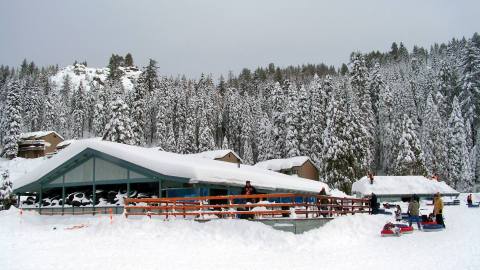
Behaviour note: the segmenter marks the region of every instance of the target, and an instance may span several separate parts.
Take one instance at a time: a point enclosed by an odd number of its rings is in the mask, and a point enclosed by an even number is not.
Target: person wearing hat
[[[436,219],[436,223],[443,226],[445,229],[445,226],[443,218],[443,205],[444,207],[443,201],[440,196],[440,194],[438,191],[434,196],[434,205],[433,214],[434,214]]]

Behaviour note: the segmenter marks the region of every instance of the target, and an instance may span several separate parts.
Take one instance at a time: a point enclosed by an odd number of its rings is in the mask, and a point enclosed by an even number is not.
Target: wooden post
[[[65,174],[63,174],[62,179],[62,215],[64,215],[65,198]]]

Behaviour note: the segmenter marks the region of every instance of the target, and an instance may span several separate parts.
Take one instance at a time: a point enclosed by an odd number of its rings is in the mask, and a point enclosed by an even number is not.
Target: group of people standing
[[[420,207],[419,200],[418,196],[414,195],[411,199],[408,206],[409,224],[409,226],[412,226],[412,223],[415,222],[417,223],[418,229],[421,229]],[[444,207],[443,201],[439,193],[438,192],[434,195],[433,202],[433,213],[432,213],[435,218],[436,223],[443,226],[445,229],[445,224],[443,218],[443,205]]]

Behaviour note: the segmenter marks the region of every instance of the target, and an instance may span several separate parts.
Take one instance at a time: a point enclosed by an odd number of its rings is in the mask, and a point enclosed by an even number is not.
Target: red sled
[[[427,225],[432,225],[437,224],[436,221],[425,221],[421,222],[421,224],[422,226]]]
[[[384,237],[396,236],[399,237],[400,235],[400,231],[395,231],[391,229],[385,229],[381,231],[381,236]]]
[[[400,229],[400,233],[403,234],[408,233],[412,233],[413,231],[413,227],[405,224],[395,224],[396,227]]]

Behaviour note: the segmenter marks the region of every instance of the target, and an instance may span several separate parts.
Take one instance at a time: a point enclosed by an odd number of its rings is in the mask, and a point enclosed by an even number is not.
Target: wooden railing
[[[341,215],[360,213],[370,213],[371,210],[368,199],[345,198],[328,196],[301,194],[280,193],[282,194],[275,194],[237,195],[216,196],[165,198],[146,198],[142,199],[128,198],[124,198],[125,206],[125,217],[137,215],[158,216],[190,217],[207,219],[215,216],[215,218],[250,218],[254,217],[263,218],[273,218],[280,217],[301,218],[330,217]]]

